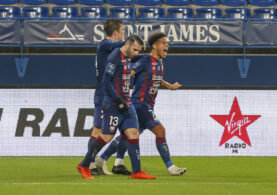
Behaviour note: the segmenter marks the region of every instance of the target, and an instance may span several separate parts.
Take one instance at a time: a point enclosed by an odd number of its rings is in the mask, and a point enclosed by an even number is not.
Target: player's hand
[[[119,112],[122,114],[128,111],[128,106],[122,99],[118,98],[119,99],[115,100],[115,102],[117,105]]]
[[[182,85],[180,83],[176,82],[175,83],[171,85],[171,90],[175,90],[181,87]]]

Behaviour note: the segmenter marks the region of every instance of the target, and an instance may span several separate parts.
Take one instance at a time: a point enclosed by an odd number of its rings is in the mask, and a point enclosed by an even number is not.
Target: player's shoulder
[[[140,63],[144,63],[150,60],[151,58],[151,56],[147,54],[147,55],[142,56],[139,61]]]
[[[104,48],[110,45],[111,43],[112,45],[115,41],[107,39],[105,39],[100,42],[98,47],[101,49],[102,48]]]
[[[121,59],[121,52],[119,48],[117,48],[113,50],[109,56],[107,60],[110,61],[114,61],[120,59]]]

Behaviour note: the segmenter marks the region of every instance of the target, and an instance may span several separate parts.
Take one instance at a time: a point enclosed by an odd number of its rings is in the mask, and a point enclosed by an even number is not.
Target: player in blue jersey
[[[101,132],[101,118],[102,108],[101,110],[102,101],[104,98],[104,87],[102,81],[101,83],[103,77],[107,58],[111,53],[114,49],[122,47],[126,43],[123,41],[125,32],[122,20],[114,19],[108,19],[104,24],[104,30],[107,36],[105,39],[100,42],[98,46],[95,64],[96,70],[97,86],[95,91],[94,98],[95,108],[94,113],[93,130],[90,138],[88,144],[88,148],[92,144],[93,140],[99,136]],[[93,159],[89,167],[92,175],[99,175],[104,174],[100,170],[96,168],[95,159]],[[116,139],[120,141],[120,143],[124,143],[124,151],[127,143],[127,139],[122,135],[122,136]],[[106,167],[107,166],[103,163],[101,167],[105,174],[111,174]],[[125,166],[119,167],[121,172],[128,172]],[[110,147],[114,147],[113,145]],[[119,153],[120,156],[120,150]]]
[[[163,80],[164,72],[163,64],[162,59],[166,57],[169,47],[167,39],[165,34],[161,33],[155,33],[150,37],[148,41],[151,48],[151,52],[149,55],[145,55],[142,59],[133,66],[133,74],[135,74],[134,83],[134,87],[132,95],[131,100],[136,110],[139,122],[140,130],[148,129],[156,135],[156,147],[165,164],[168,169],[169,175],[181,175],[186,172],[186,168],[179,168],[174,165],[170,158],[170,155],[165,135],[165,128],[157,118],[154,113],[155,100],[159,90],[160,86],[162,86],[168,89],[175,90],[181,87],[181,86],[178,82],[171,84]]]
[[[97,154],[106,144],[112,140],[118,128],[122,134],[123,132],[128,139],[128,151],[132,166],[132,179],[154,179],[157,177],[146,174],[144,171],[141,171],[140,159],[139,138],[138,123],[135,109],[130,100],[129,93],[129,89],[131,73],[131,66],[130,59],[137,55],[142,48],[143,42],[137,35],[130,35],[126,41],[125,45],[119,49],[115,49],[109,56],[107,60],[103,80],[105,95],[102,106],[103,112],[103,118],[101,128],[102,133],[92,142],[84,159],[77,167],[83,178],[88,179],[93,179],[88,168],[92,158],[94,158]]]
[[[155,99],[158,93],[158,89],[162,86],[168,89],[175,90],[181,87],[181,86],[178,82],[171,84],[163,80],[164,70],[162,60],[164,58],[167,56],[168,48],[169,46],[165,34],[161,33],[155,33],[150,37],[148,41],[151,48],[151,53],[142,57],[140,61],[135,64],[132,69],[132,75],[135,75],[134,82],[134,87],[133,92],[131,98],[131,102],[133,103],[136,110],[141,134],[145,129],[151,130],[156,136],[156,145],[157,149],[165,164],[168,169],[169,175],[181,175],[186,172],[186,168],[179,168],[174,165],[170,158],[170,155],[165,136],[165,128],[157,118],[154,113]],[[106,161],[110,156],[110,155],[105,157]]]

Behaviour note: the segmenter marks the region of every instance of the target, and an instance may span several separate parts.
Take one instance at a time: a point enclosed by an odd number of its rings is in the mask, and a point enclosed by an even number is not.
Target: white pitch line
[[[277,182],[269,183],[249,183],[223,182],[213,182],[199,183],[197,182],[193,183],[189,182],[185,183],[186,182],[180,183],[152,183],[154,182],[148,183],[131,183],[133,182],[127,183],[109,183],[105,182],[103,183],[99,183],[97,182],[93,183],[93,179],[91,183],[64,183],[66,182],[60,183],[51,182],[41,183],[35,183],[37,182],[31,183],[23,183],[15,182],[7,183],[9,182],[4,183],[0,183],[0,185],[90,185],[94,184],[99,185],[238,185],[242,186],[253,185],[277,185]]]

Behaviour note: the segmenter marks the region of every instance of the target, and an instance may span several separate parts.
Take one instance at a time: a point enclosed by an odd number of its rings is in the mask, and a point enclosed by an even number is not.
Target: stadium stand
[[[221,4],[227,6],[243,6],[247,4],[247,0],[221,0]]]
[[[18,2],[18,0],[1,0],[0,3],[0,4],[5,5],[17,4]]]
[[[219,5],[219,1],[217,0],[192,0],[192,3],[199,6],[215,6]]]
[[[52,18],[55,19],[78,19],[78,8],[76,7],[53,7],[52,10]]]
[[[82,8],[81,9],[81,17],[85,19],[103,19],[107,18],[107,12],[106,8],[102,7],[84,7]]]
[[[191,8],[168,8],[168,18],[171,19],[190,19],[194,18],[193,11],[193,9]]]
[[[258,6],[273,6],[277,4],[275,0],[249,0],[249,2],[251,5]]]
[[[190,0],[164,0],[164,4],[174,6],[182,6],[191,4]]]
[[[49,2],[53,4],[60,5],[69,5],[76,4],[76,0],[50,0]]]
[[[161,5],[162,3],[162,1],[160,0],[136,0],[136,4],[141,5],[148,6],[152,6]]]
[[[139,8],[139,17],[137,18],[142,19],[161,19],[165,17],[165,12],[164,8],[154,7],[142,7],[144,8]]]
[[[272,8],[256,8],[258,9],[254,9],[254,17],[255,19],[264,20],[276,20],[277,18],[277,10]]]
[[[104,0],[79,0],[78,3],[82,5],[103,5],[105,3]]]
[[[20,17],[20,9],[19,7],[11,6],[0,6],[0,19],[16,19]]]
[[[23,13],[24,19],[49,19],[49,8],[44,6],[27,6],[29,7],[24,7],[23,9]]]
[[[21,0],[20,2],[24,4],[33,5],[38,5],[45,4],[48,2],[45,0]]]
[[[124,6],[129,5],[134,3],[134,0],[115,0],[117,1],[113,0],[107,0],[107,3],[111,5],[120,6]]]
[[[225,11],[225,18],[232,19],[237,19],[239,20],[251,18],[251,10],[247,8],[226,8]]]
[[[197,8],[196,10],[196,14],[198,19],[209,19],[207,20],[214,19],[221,19],[222,17],[222,9],[218,8]]]
[[[133,17],[133,15],[135,11],[135,9],[131,7],[113,7],[111,8],[110,9],[110,18],[114,18],[127,19],[132,19]]]
[[[164,4],[169,5],[178,6],[182,6],[191,4],[190,0],[164,0]]]

